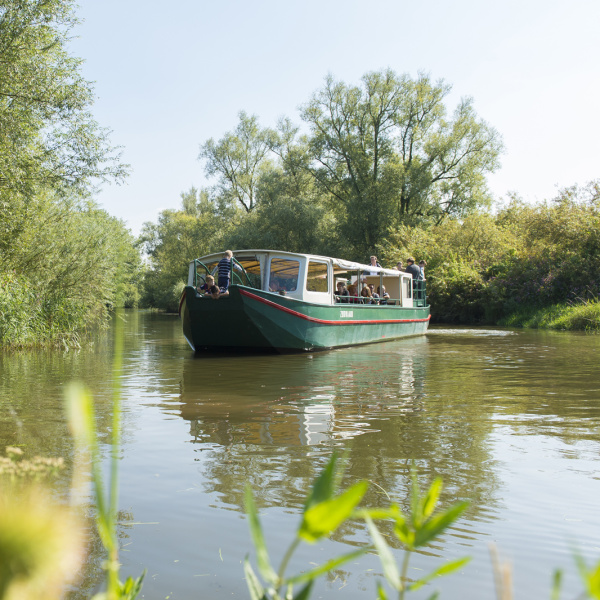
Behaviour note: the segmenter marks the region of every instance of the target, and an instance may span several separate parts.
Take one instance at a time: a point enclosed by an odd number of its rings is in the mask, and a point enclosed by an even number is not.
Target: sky
[[[513,191],[531,203],[553,198],[561,188],[600,178],[600,0],[410,0],[243,0],[172,0],[168,3],[155,0],[79,0],[77,38],[71,43],[71,54],[84,59],[83,75],[93,83],[97,98],[92,111],[99,124],[112,130],[111,142],[123,148],[123,161],[131,165],[131,175],[123,186],[105,185],[96,197],[100,205],[138,235],[144,222],[156,220],[161,210],[181,208],[181,192],[211,185],[198,158],[200,146],[210,138],[217,140],[236,127],[240,110],[258,116],[261,126],[270,127],[283,115],[300,125],[299,108],[322,86],[327,75],[357,86],[365,73],[388,68],[415,78],[420,70],[453,86],[446,104],[451,113],[462,97],[472,97],[477,115],[499,131],[505,144],[501,170],[488,177],[489,188],[499,202]]]

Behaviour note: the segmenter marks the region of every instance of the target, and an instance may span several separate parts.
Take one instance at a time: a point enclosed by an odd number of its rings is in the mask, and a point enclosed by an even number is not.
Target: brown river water
[[[490,544],[511,564],[516,599],[549,598],[553,569],[564,569],[564,598],[575,597],[581,589],[573,557],[577,551],[590,563],[600,561],[600,335],[496,329],[432,327],[427,336],[320,353],[278,356],[194,355],[184,339],[178,317],[140,311],[121,311],[125,329],[123,388],[123,436],[120,465],[120,527],[122,574],[136,576],[147,569],[142,599],[249,598],[242,569],[246,554],[256,564],[244,508],[244,488],[249,482],[259,507],[269,549],[276,565],[291,541],[310,483],[335,450],[349,450],[344,487],[364,478],[372,483],[364,503],[383,507],[393,501],[407,507],[411,463],[416,465],[423,488],[435,475],[443,478],[442,506],[466,499],[472,504],[466,513],[441,539],[411,558],[409,576],[415,580],[447,561],[468,555],[473,560],[459,572],[435,581],[408,597],[427,598],[438,588],[443,599],[495,598]],[[74,452],[61,401],[65,382],[83,380],[95,395],[103,451],[106,456],[110,422],[113,332],[109,329],[80,351],[34,351],[0,354],[0,446],[21,445],[27,455],[64,456],[70,464]],[[377,555],[369,554],[336,570],[318,583],[311,598],[374,598],[382,570]],[[370,541],[363,523],[348,523],[328,541],[301,547],[289,570],[297,573]],[[96,589],[101,554],[95,542],[83,580],[70,596],[81,599]],[[68,471],[56,483],[57,492],[68,490]],[[403,550],[388,538],[399,561]]]

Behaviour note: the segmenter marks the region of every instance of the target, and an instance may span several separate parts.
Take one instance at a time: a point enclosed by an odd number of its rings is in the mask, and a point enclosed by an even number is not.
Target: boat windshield
[[[234,267],[232,270],[232,283],[240,284],[259,289],[261,288],[261,266],[259,258],[255,255],[248,256],[234,256]],[[197,281],[204,282],[206,275],[211,274],[215,277],[220,258],[205,262],[198,260],[196,262]]]

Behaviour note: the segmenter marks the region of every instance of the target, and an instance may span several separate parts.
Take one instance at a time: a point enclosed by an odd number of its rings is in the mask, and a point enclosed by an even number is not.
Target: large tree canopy
[[[261,175],[268,166],[267,156],[269,152],[269,132],[260,128],[256,116],[248,116],[243,110],[239,115],[239,123],[234,132],[229,132],[220,140],[216,142],[211,138],[201,146],[200,159],[205,159],[207,175],[218,177],[220,194],[228,201],[240,204],[246,212],[250,212],[256,205],[256,194],[258,182]]]
[[[477,118],[470,99],[462,100],[451,118],[447,117],[444,101],[451,88],[442,81],[434,83],[423,73],[416,80],[387,71],[366,73],[360,86],[351,86],[328,77],[324,85],[302,109],[302,118],[310,126],[310,147],[314,162],[312,172],[319,184],[334,199],[344,235],[356,245],[367,250],[380,241],[388,228],[401,223],[440,222],[448,215],[461,216],[490,200],[484,176],[497,168],[502,145],[498,132]]]
[[[70,56],[67,49],[70,33],[76,23],[72,0],[3,0],[0,10],[0,142],[0,198],[4,203],[15,202],[17,195],[27,198],[42,187],[60,192],[68,190],[88,190],[92,179],[122,179],[127,169],[120,162],[119,155],[109,144],[106,130],[99,127],[89,111],[93,98],[93,88],[80,74],[81,60]]]
[[[217,179],[213,197],[223,206],[238,206],[243,214],[252,213],[247,223],[240,217],[241,226],[247,225],[239,239],[255,239],[259,230],[270,233],[264,241],[293,240],[293,248],[314,251],[314,238],[326,232],[329,246],[357,259],[364,258],[374,251],[389,232],[403,225],[439,225],[447,216],[462,218],[478,208],[489,205],[491,200],[485,177],[498,167],[502,144],[499,134],[476,115],[471,99],[463,99],[450,116],[445,103],[451,87],[442,81],[432,82],[428,75],[420,74],[416,79],[388,71],[366,73],[359,85],[349,85],[327,76],[325,83],[301,109],[301,116],[307,126],[304,132],[287,118],[281,119],[275,129],[260,128],[257,117],[240,112],[238,126],[217,141],[210,139],[201,146],[200,158],[204,160],[206,174]],[[310,227],[310,235],[297,231],[303,226]]]

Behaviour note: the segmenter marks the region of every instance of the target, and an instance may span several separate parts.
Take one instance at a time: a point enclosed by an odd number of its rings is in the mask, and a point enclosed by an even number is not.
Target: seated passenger
[[[342,297],[350,295],[344,283],[340,281],[340,282],[337,283],[337,290],[336,294],[335,301],[339,303],[348,303],[348,299]]]
[[[358,289],[356,285],[352,284],[352,285],[348,286],[348,290],[350,298],[349,297],[349,302],[352,303],[357,304],[362,303],[361,299],[358,296]]]
[[[209,295],[209,289],[215,285],[215,281],[213,276],[211,275],[207,275],[205,281],[205,283],[201,285],[196,288],[198,293],[202,295]]]
[[[378,293],[374,291],[374,284],[369,284],[369,289],[371,293],[372,301],[371,299],[371,304],[379,304],[379,299],[380,297]]]
[[[364,298],[363,303],[367,304],[371,304],[372,302],[372,295],[370,290],[368,286],[364,285],[362,290],[361,291],[361,297]]]
[[[377,292],[380,298],[380,302],[379,300],[380,305],[387,305],[390,298],[390,296],[387,292],[385,286],[381,286],[381,289],[378,285]]]

